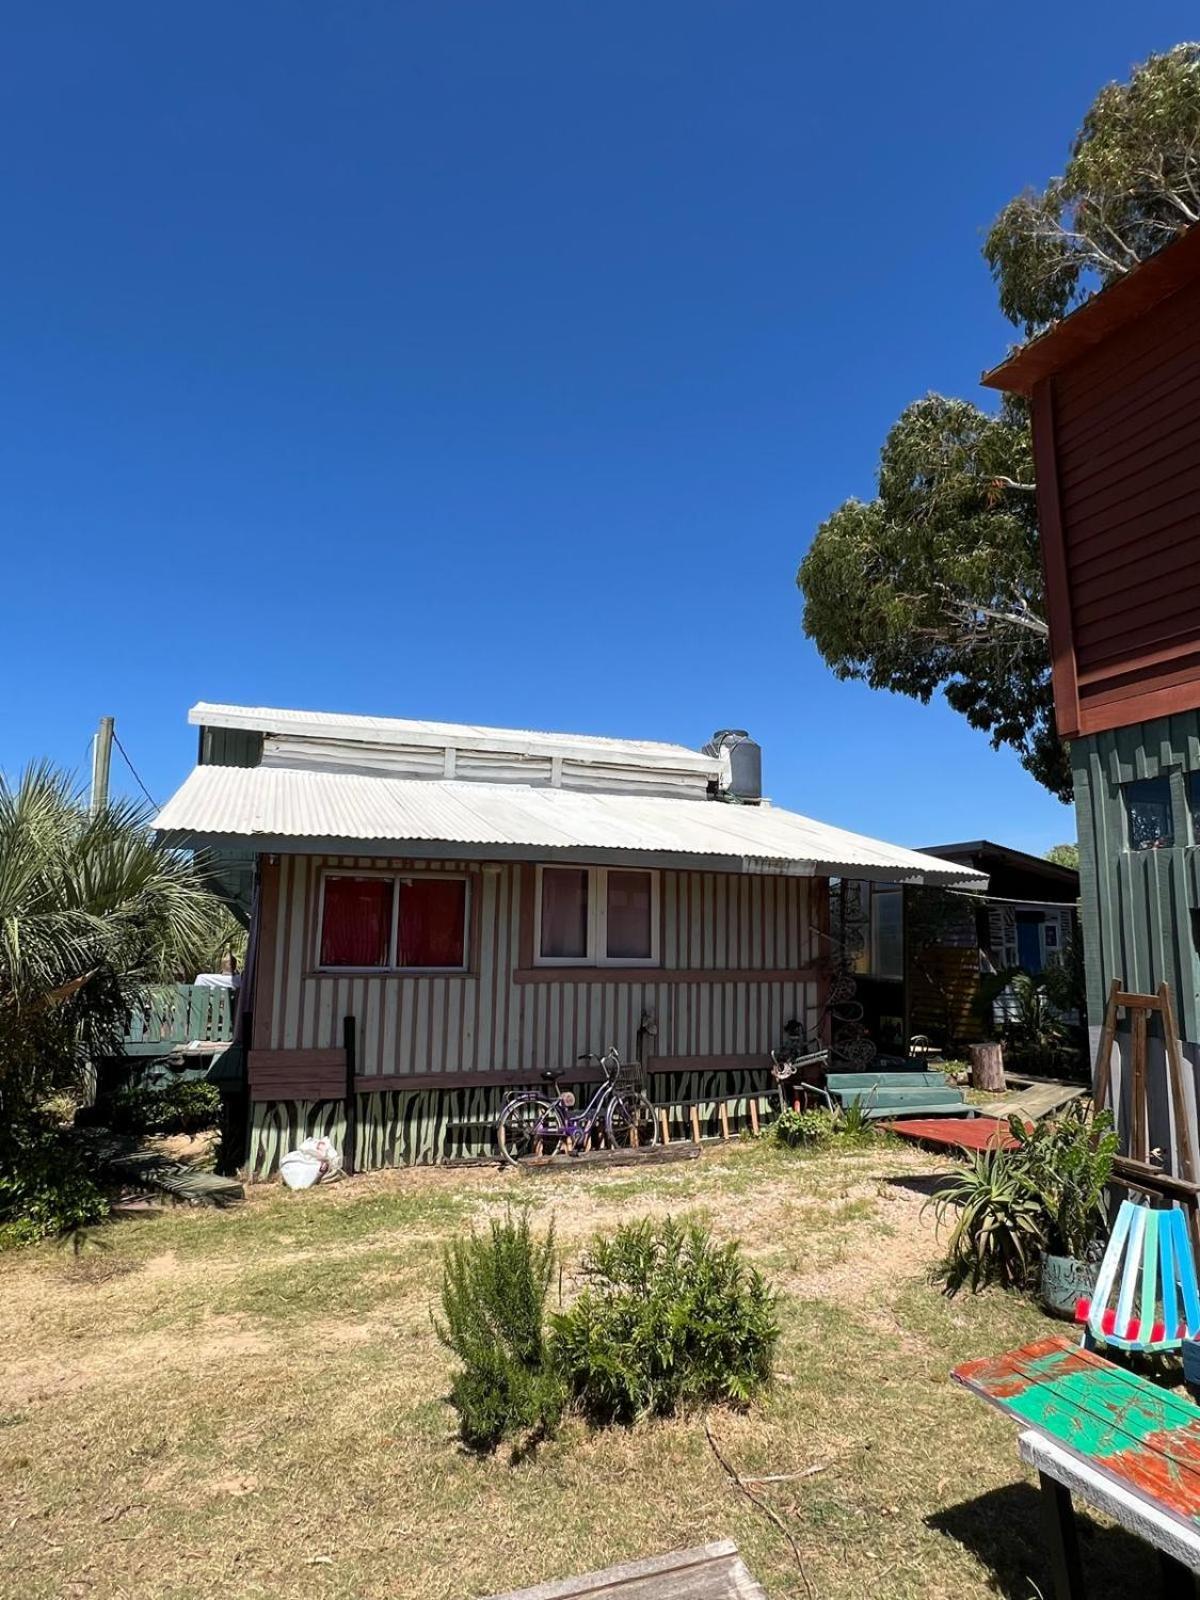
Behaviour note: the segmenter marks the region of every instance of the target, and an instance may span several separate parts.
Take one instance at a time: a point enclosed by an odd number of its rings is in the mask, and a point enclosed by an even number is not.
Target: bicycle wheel
[[[644,1093],[626,1092],[615,1095],[608,1108],[605,1119],[606,1138],[611,1147],[616,1149],[651,1148],[658,1142],[659,1132],[658,1117],[652,1104]]]
[[[557,1153],[565,1132],[560,1111],[554,1103],[542,1096],[524,1095],[506,1102],[496,1122],[497,1141],[502,1159],[513,1165],[531,1157]]]

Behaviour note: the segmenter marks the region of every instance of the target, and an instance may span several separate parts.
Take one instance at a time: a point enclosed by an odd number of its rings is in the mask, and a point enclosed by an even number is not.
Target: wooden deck
[[[577,1600],[581,1597],[604,1595],[617,1600],[766,1600],[765,1592],[749,1573],[732,1541],[724,1540],[705,1545],[619,1565],[579,1576],[491,1596],[488,1600]]]

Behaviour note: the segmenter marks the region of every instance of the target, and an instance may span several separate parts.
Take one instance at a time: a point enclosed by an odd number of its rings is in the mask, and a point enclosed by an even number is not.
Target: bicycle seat
[[[548,1068],[543,1070],[540,1075],[543,1081],[555,1083],[562,1077],[565,1069],[560,1068]]]

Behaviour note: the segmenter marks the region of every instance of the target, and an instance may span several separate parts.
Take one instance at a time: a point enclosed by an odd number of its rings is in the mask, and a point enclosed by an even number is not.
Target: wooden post
[[[357,1137],[357,1100],[355,1086],[356,1064],[356,1019],[352,1014],[343,1018],[343,1035],[345,1062],[345,1148],[342,1153],[344,1171],[349,1175],[356,1173]]]
[[[719,1104],[719,1116],[723,1141],[728,1141],[730,1136],[729,1128],[728,1107],[726,1100],[722,1100]]]
[[[669,1119],[666,1109],[660,1108],[659,1113],[662,1141],[664,1145],[670,1144]]]
[[[757,1098],[752,1092],[748,1101],[748,1108],[752,1131],[753,1135],[757,1137],[759,1133],[759,1115]]]
[[[115,722],[113,716],[104,716],[100,718],[98,729],[93,741],[92,775],[90,799],[90,813],[95,815],[104,810],[108,802],[112,746]]]
[[[690,1109],[691,1123],[693,1139],[695,1144],[699,1145],[701,1141],[699,1118],[697,1105],[693,1104]]]
[[[1111,1060],[1116,1034],[1118,997],[1122,991],[1121,980],[1114,978],[1111,983],[1097,1056],[1093,1087],[1093,1098],[1095,1110],[1099,1112],[1107,1108],[1111,1090]]]
[[[1006,1087],[1002,1046],[998,1043],[984,1043],[970,1046],[970,1080],[972,1088],[983,1091],[1004,1093]]]

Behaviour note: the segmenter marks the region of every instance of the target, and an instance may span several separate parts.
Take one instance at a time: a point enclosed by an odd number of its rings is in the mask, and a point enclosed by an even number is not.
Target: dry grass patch
[[[947,1381],[951,1364],[1037,1335],[1047,1324],[1029,1304],[998,1294],[946,1302],[924,1280],[938,1250],[923,1199],[940,1162],[902,1147],[802,1157],[757,1146],[708,1151],[700,1161],[647,1170],[579,1171],[533,1177],[484,1170],[384,1173],[300,1196],[264,1187],[234,1212],[179,1211],[125,1221],[103,1232],[106,1249],[78,1256],[48,1247],[0,1259],[0,1335],[7,1355],[0,1383],[0,1480],[5,1550],[0,1595],[182,1599],[203,1593],[291,1600],[458,1600],[718,1536],[734,1536],[774,1600],[805,1593],[790,1551],[776,1529],[728,1484],[696,1417],[591,1433],[576,1422],[519,1467],[462,1452],[445,1395],[451,1367],[430,1326],[444,1241],[524,1200],[543,1225],[554,1215],[564,1254],[564,1292],[587,1236],[636,1215],[699,1213],[719,1237],[734,1238],[783,1291],[777,1382],[766,1401],[746,1414],[713,1412],[712,1430],[739,1473],[816,1473],[763,1488],[797,1539],[814,1593],[823,1600],[1004,1596],[1024,1600],[1049,1592],[1035,1498],[1016,1461],[1014,1430]],[[1092,1537],[1099,1600],[1131,1593],[1145,1555],[1121,1535],[1098,1529]]]

